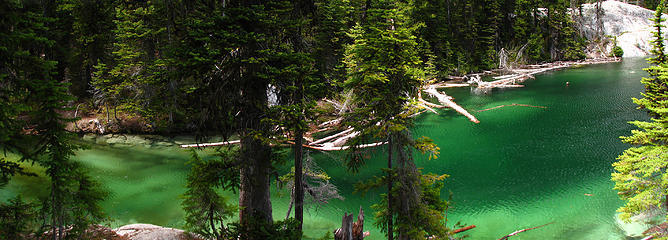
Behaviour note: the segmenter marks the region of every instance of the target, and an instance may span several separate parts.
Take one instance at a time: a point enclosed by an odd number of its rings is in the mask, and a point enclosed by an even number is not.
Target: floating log
[[[445,88],[462,87],[467,87],[471,85],[467,83],[436,83],[429,86],[431,86],[438,88]]]
[[[345,130],[336,134],[329,136],[313,142],[308,145],[312,145],[319,144],[326,142],[330,140],[341,136],[349,133],[353,131],[355,129],[351,128],[349,128]]]
[[[425,91],[438,99],[440,103],[451,108],[470,119],[470,121],[474,122],[475,123],[479,123],[479,121],[471,114],[463,108],[452,101],[450,100],[449,96],[445,95],[446,94],[441,93],[434,88],[432,87],[431,87],[425,90]]]
[[[233,144],[239,144],[240,142],[240,140],[234,140],[232,141],[219,142],[211,143],[191,144],[180,145],[181,148],[203,147],[221,146]]]
[[[476,227],[476,225],[471,225],[469,226],[468,226],[454,230],[453,233],[458,233],[462,232],[467,231]]]
[[[522,106],[526,107],[541,108],[545,109],[548,107],[540,106],[532,106],[534,105],[520,104],[515,103],[507,105],[502,105],[489,108],[481,110],[476,111],[479,112],[480,112],[492,110],[504,107],[513,106]]]
[[[619,62],[622,58],[603,58],[601,59],[587,59],[583,61],[562,61],[540,64],[524,65],[517,69],[508,69],[512,73],[505,75],[492,77],[496,80],[505,80],[502,82],[485,82],[480,79],[478,73],[462,77],[452,76],[448,77],[448,79],[462,81],[466,79],[470,79],[470,83],[477,83],[478,86],[483,88],[488,87],[492,88],[504,86],[505,87],[519,87],[519,85],[515,83],[510,84],[504,83],[506,79],[510,82],[522,82],[529,78],[534,78],[534,75],[545,72],[564,68],[594,64],[610,63],[615,62]],[[436,88],[459,87],[463,87],[470,86],[470,84],[454,83],[435,83],[428,86],[427,88],[432,87]],[[488,74],[493,72],[485,71],[481,74]]]
[[[324,151],[337,151],[346,150],[352,147],[353,146],[326,146],[318,147],[320,146],[303,145],[303,147],[304,147],[315,150]],[[353,147],[360,148],[368,148],[380,146],[385,144],[388,142],[378,142],[374,143],[367,144],[357,145]],[[287,143],[293,144],[295,144],[291,142]]]
[[[541,225],[536,227],[528,228],[516,231],[503,237],[497,240],[506,240],[510,237],[518,234],[524,232],[535,229],[546,226],[551,224],[553,223],[546,223],[548,224]]]

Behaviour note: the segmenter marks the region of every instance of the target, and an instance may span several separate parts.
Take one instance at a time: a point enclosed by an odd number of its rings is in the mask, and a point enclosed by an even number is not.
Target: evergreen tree
[[[647,110],[651,118],[651,121],[636,121],[630,122],[641,129],[632,131],[632,136],[622,137],[623,142],[635,145],[624,152],[613,165],[615,169],[612,178],[621,198],[626,201],[625,205],[618,210],[622,218],[628,220],[631,216],[653,210],[663,208],[668,213],[668,130],[668,81],[668,63],[662,53],[665,51],[662,38],[657,34],[661,32],[662,24],[661,14],[665,2],[662,0],[657,9],[657,16],[654,20],[656,29],[653,44],[653,52],[658,55],[650,60],[654,65],[646,69],[650,76],[641,80],[646,89],[642,99],[632,99],[640,108]],[[668,239],[665,234],[661,236],[656,236],[660,239]]]
[[[354,42],[347,49],[346,61],[349,73],[345,84],[348,89],[353,89],[357,108],[348,118],[349,123],[362,132],[351,145],[357,145],[361,141],[369,139],[380,139],[388,142],[388,162],[387,175],[367,184],[357,187],[362,190],[387,184],[387,193],[383,195],[384,202],[377,206],[376,223],[387,235],[388,239],[393,239],[396,230],[398,239],[423,239],[432,235],[444,236],[447,232],[441,222],[443,213],[427,212],[428,206],[425,200],[424,190],[420,184],[421,175],[412,161],[412,147],[429,146],[433,150],[435,146],[424,141],[413,141],[408,128],[411,122],[409,109],[412,97],[416,96],[423,81],[424,72],[418,55],[416,38],[413,34],[417,26],[409,18],[409,5],[404,1],[369,1],[366,11],[366,20],[352,30]],[[353,155],[347,165],[354,171],[364,162],[361,156]]]
[[[192,167],[191,171],[188,175],[186,186],[188,190],[184,195],[183,207],[186,213],[186,228],[191,231],[207,238],[220,240],[228,237],[232,237],[225,221],[234,216],[234,212],[237,210],[235,206],[228,204],[226,199],[220,195],[218,191],[236,191],[239,185],[237,174],[239,168],[231,167],[229,163],[234,161],[236,157],[236,151],[232,150],[227,151],[220,148],[216,159],[208,160],[201,159],[196,151],[192,150],[190,163]]]
[[[113,52],[113,61],[106,63],[98,63],[93,81],[93,85],[106,103],[111,105],[115,119],[119,120],[117,113],[117,108],[127,113],[139,113],[148,118],[153,117],[156,91],[155,89],[161,81],[159,73],[165,64],[160,61],[161,55],[158,43],[158,36],[166,29],[152,22],[157,20],[156,6],[150,1],[143,2],[127,1],[120,1],[115,10]],[[107,117],[109,115],[110,108],[107,104]]]
[[[52,239],[63,239],[67,235],[75,237],[83,235],[90,224],[96,223],[102,219],[102,213],[98,203],[106,196],[100,189],[100,185],[87,176],[82,167],[70,158],[80,146],[73,143],[73,135],[65,130],[65,124],[73,120],[63,116],[62,111],[67,110],[66,104],[73,99],[67,92],[68,85],[56,79],[58,63],[49,59],[58,58],[57,50],[52,49],[55,42],[47,37],[49,18],[43,17],[43,6],[28,2],[4,2],[2,5],[3,16],[1,21],[8,26],[0,35],[0,41],[4,44],[0,49],[2,65],[0,92],[3,108],[0,121],[4,127],[1,131],[0,147],[7,151],[15,153],[21,157],[20,161],[31,161],[44,167],[50,181],[49,185],[50,194],[46,199],[42,199],[41,217],[44,221],[43,227],[49,227]],[[1,160],[3,181],[13,174],[22,173],[23,169],[15,162]],[[17,211],[16,214],[24,214],[25,222],[30,222],[30,210]],[[27,207],[17,200],[12,205]],[[29,229],[43,233],[45,229]],[[73,227],[65,234],[65,227]]]

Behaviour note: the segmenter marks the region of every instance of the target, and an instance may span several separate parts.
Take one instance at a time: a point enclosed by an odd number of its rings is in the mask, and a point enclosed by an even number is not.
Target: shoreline
[[[432,108],[452,108],[475,123],[477,119],[463,108],[457,105],[452,98],[441,91],[435,91],[442,88],[463,87],[475,87],[484,92],[494,88],[515,88],[525,86],[520,84],[538,74],[575,67],[579,67],[588,65],[621,62],[622,58],[610,58],[585,59],[577,61],[560,61],[529,65],[523,65],[518,68],[497,69],[469,74],[459,77],[452,76],[442,81],[436,81],[423,87],[422,91],[429,93],[439,93],[435,97],[440,100],[450,100],[448,101],[440,101],[441,105],[422,101],[421,107],[425,109],[419,113],[429,111],[434,112]],[[81,113],[82,117],[75,122],[68,125],[66,130],[79,134],[83,140],[92,140],[96,142],[101,142],[111,145],[119,145],[123,146],[136,144],[149,146],[157,143],[161,146],[187,145],[193,142],[194,137],[186,132],[180,134],[150,131],[124,131],[122,127],[116,131],[110,132],[105,131],[109,124],[102,124],[99,118],[91,117],[92,113]],[[319,132],[336,129],[339,122],[338,118],[329,121],[313,123],[311,134],[305,135],[306,136]],[[335,144],[323,145],[325,137],[320,140],[312,139],[307,147],[314,147],[318,150],[342,150],[343,141],[339,141]],[[481,76],[489,76],[493,75],[494,81],[482,81]],[[326,141],[331,143],[342,139],[337,138],[332,141]],[[78,116],[76,111],[72,117]],[[310,146],[316,143],[320,146]],[[117,126],[121,124],[111,122]],[[327,102],[332,100],[319,100]],[[351,138],[347,134],[345,138]],[[335,113],[331,115],[338,117]],[[218,138],[212,136],[213,140]],[[342,129],[345,131],[350,129]]]

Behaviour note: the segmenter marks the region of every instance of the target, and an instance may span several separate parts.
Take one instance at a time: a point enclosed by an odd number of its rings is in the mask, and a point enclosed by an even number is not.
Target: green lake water
[[[646,73],[641,69],[647,65],[643,59],[625,59],[623,63],[604,64],[547,73],[526,82],[526,87],[518,89],[495,90],[488,94],[475,94],[468,88],[446,89],[455,101],[475,115],[481,122],[476,124],[450,110],[440,110],[440,115],[425,113],[418,117],[414,129],[414,136],[429,136],[441,149],[440,158],[428,161],[425,156],[416,155],[416,163],[427,172],[450,174],[442,194],[445,198],[452,192],[452,209],[448,212],[449,226],[457,222],[478,227],[466,232],[473,239],[497,239],[516,230],[551,223],[547,226],[517,235],[514,239],[626,239],[615,223],[615,211],[621,204],[610,180],[611,164],[620,153],[629,146],[619,142],[619,135],[628,135],[633,128],[627,121],[646,118],[644,113],[636,109],[630,98],[639,97],[643,88],[639,81]],[[93,175],[105,183],[112,195],[104,204],[105,212],[114,220],[109,224],[113,227],[131,223],[149,223],[173,227],[183,227],[183,212],[180,207],[180,196],[185,190],[188,153],[174,146],[118,146],[103,144],[91,144],[91,149],[78,152],[76,158],[89,166]],[[365,227],[372,232],[368,239],[382,239],[383,235],[373,226],[373,212],[370,206],[379,200],[379,192],[370,192],[363,196],[353,192],[353,186],[357,181],[366,180],[379,173],[379,168],[385,165],[382,146],[371,153],[366,165],[358,174],[346,173],[338,153],[309,153],[315,162],[329,174],[345,199],[330,201],[328,205],[307,207],[305,229],[308,236],[317,238],[339,226],[343,212],[356,212],[361,205],[366,213]],[[0,201],[21,192],[30,197],[43,194],[48,183],[44,178],[17,177],[4,189],[0,190]],[[275,219],[285,218],[289,199],[288,193],[275,190],[272,199]],[[475,111],[514,103],[547,107],[543,108],[512,106],[481,112]],[[233,202],[237,196],[227,193]]]

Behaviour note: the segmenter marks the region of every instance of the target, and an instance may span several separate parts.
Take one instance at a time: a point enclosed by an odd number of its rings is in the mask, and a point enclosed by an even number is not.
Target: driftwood
[[[467,231],[476,227],[476,225],[471,225],[469,226],[468,226],[454,230],[453,233],[458,233],[462,232]]]
[[[329,136],[313,142],[308,145],[312,145],[324,143],[330,140],[346,134],[351,132],[355,129],[351,128],[350,128],[348,129],[343,131],[336,134],[332,135]]]
[[[516,231],[503,237],[497,240],[506,240],[510,237],[518,234],[524,232],[535,229],[546,226],[551,224],[553,223],[546,223],[548,224],[541,225],[536,227],[528,228]]]
[[[522,106],[526,107],[541,108],[545,109],[548,107],[540,106],[536,106],[524,104],[520,104],[514,103],[512,104],[496,106],[494,107],[481,110],[476,111],[479,112],[487,111],[504,107],[513,106]]]
[[[346,150],[352,147],[352,146],[342,146],[338,147],[332,146],[323,146],[323,147],[307,145],[303,145],[303,147],[315,150],[324,151],[335,151]],[[385,144],[388,142],[378,142],[376,143],[365,144],[353,146],[358,148],[367,148],[380,146]],[[287,142],[290,144],[295,144],[292,142]]]
[[[232,141],[219,142],[211,143],[191,144],[180,145],[181,148],[203,147],[221,146],[233,144],[239,144],[240,142],[240,140],[234,140]]]
[[[331,125],[335,125],[341,122],[342,120],[342,118],[338,118],[336,119],[335,119],[321,123],[321,124],[317,126],[319,127],[323,127]]]
[[[461,77],[449,77],[449,79],[460,80],[469,79],[468,84],[444,83],[435,83],[428,86],[427,88],[432,87],[436,88],[455,87],[465,87],[474,84],[479,88],[485,89],[492,88],[522,87],[523,85],[518,84],[530,78],[534,78],[534,75],[545,72],[559,69],[585,65],[618,62],[622,59],[621,58],[613,58],[589,59],[582,61],[560,61],[542,64],[524,65],[516,69],[511,68],[494,70],[497,72],[509,70],[511,74],[493,77],[495,81],[487,82],[482,81],[479,75],[482,74],[490,74],[493,72],[487,71]]]
[[[434,87],[430,87],[425,90],[425,91],[438,99],[440,103],[455,110],[456,111],[465,116],[471,121],[475,123],[479,123],[479,120],[478,120],[471,114],[463,108],[451,100],[450,97],[438,91]]]
[[[364,232],[363,229],[364,217],[364,213],[362,208],[360,205],[357,221],[353,223],[353,213],[349,214],[345,213],[342,219],[342,227],[338,229],[334,230],[334,240],[361,240],[368,236],[369,236],[369,232]]]

